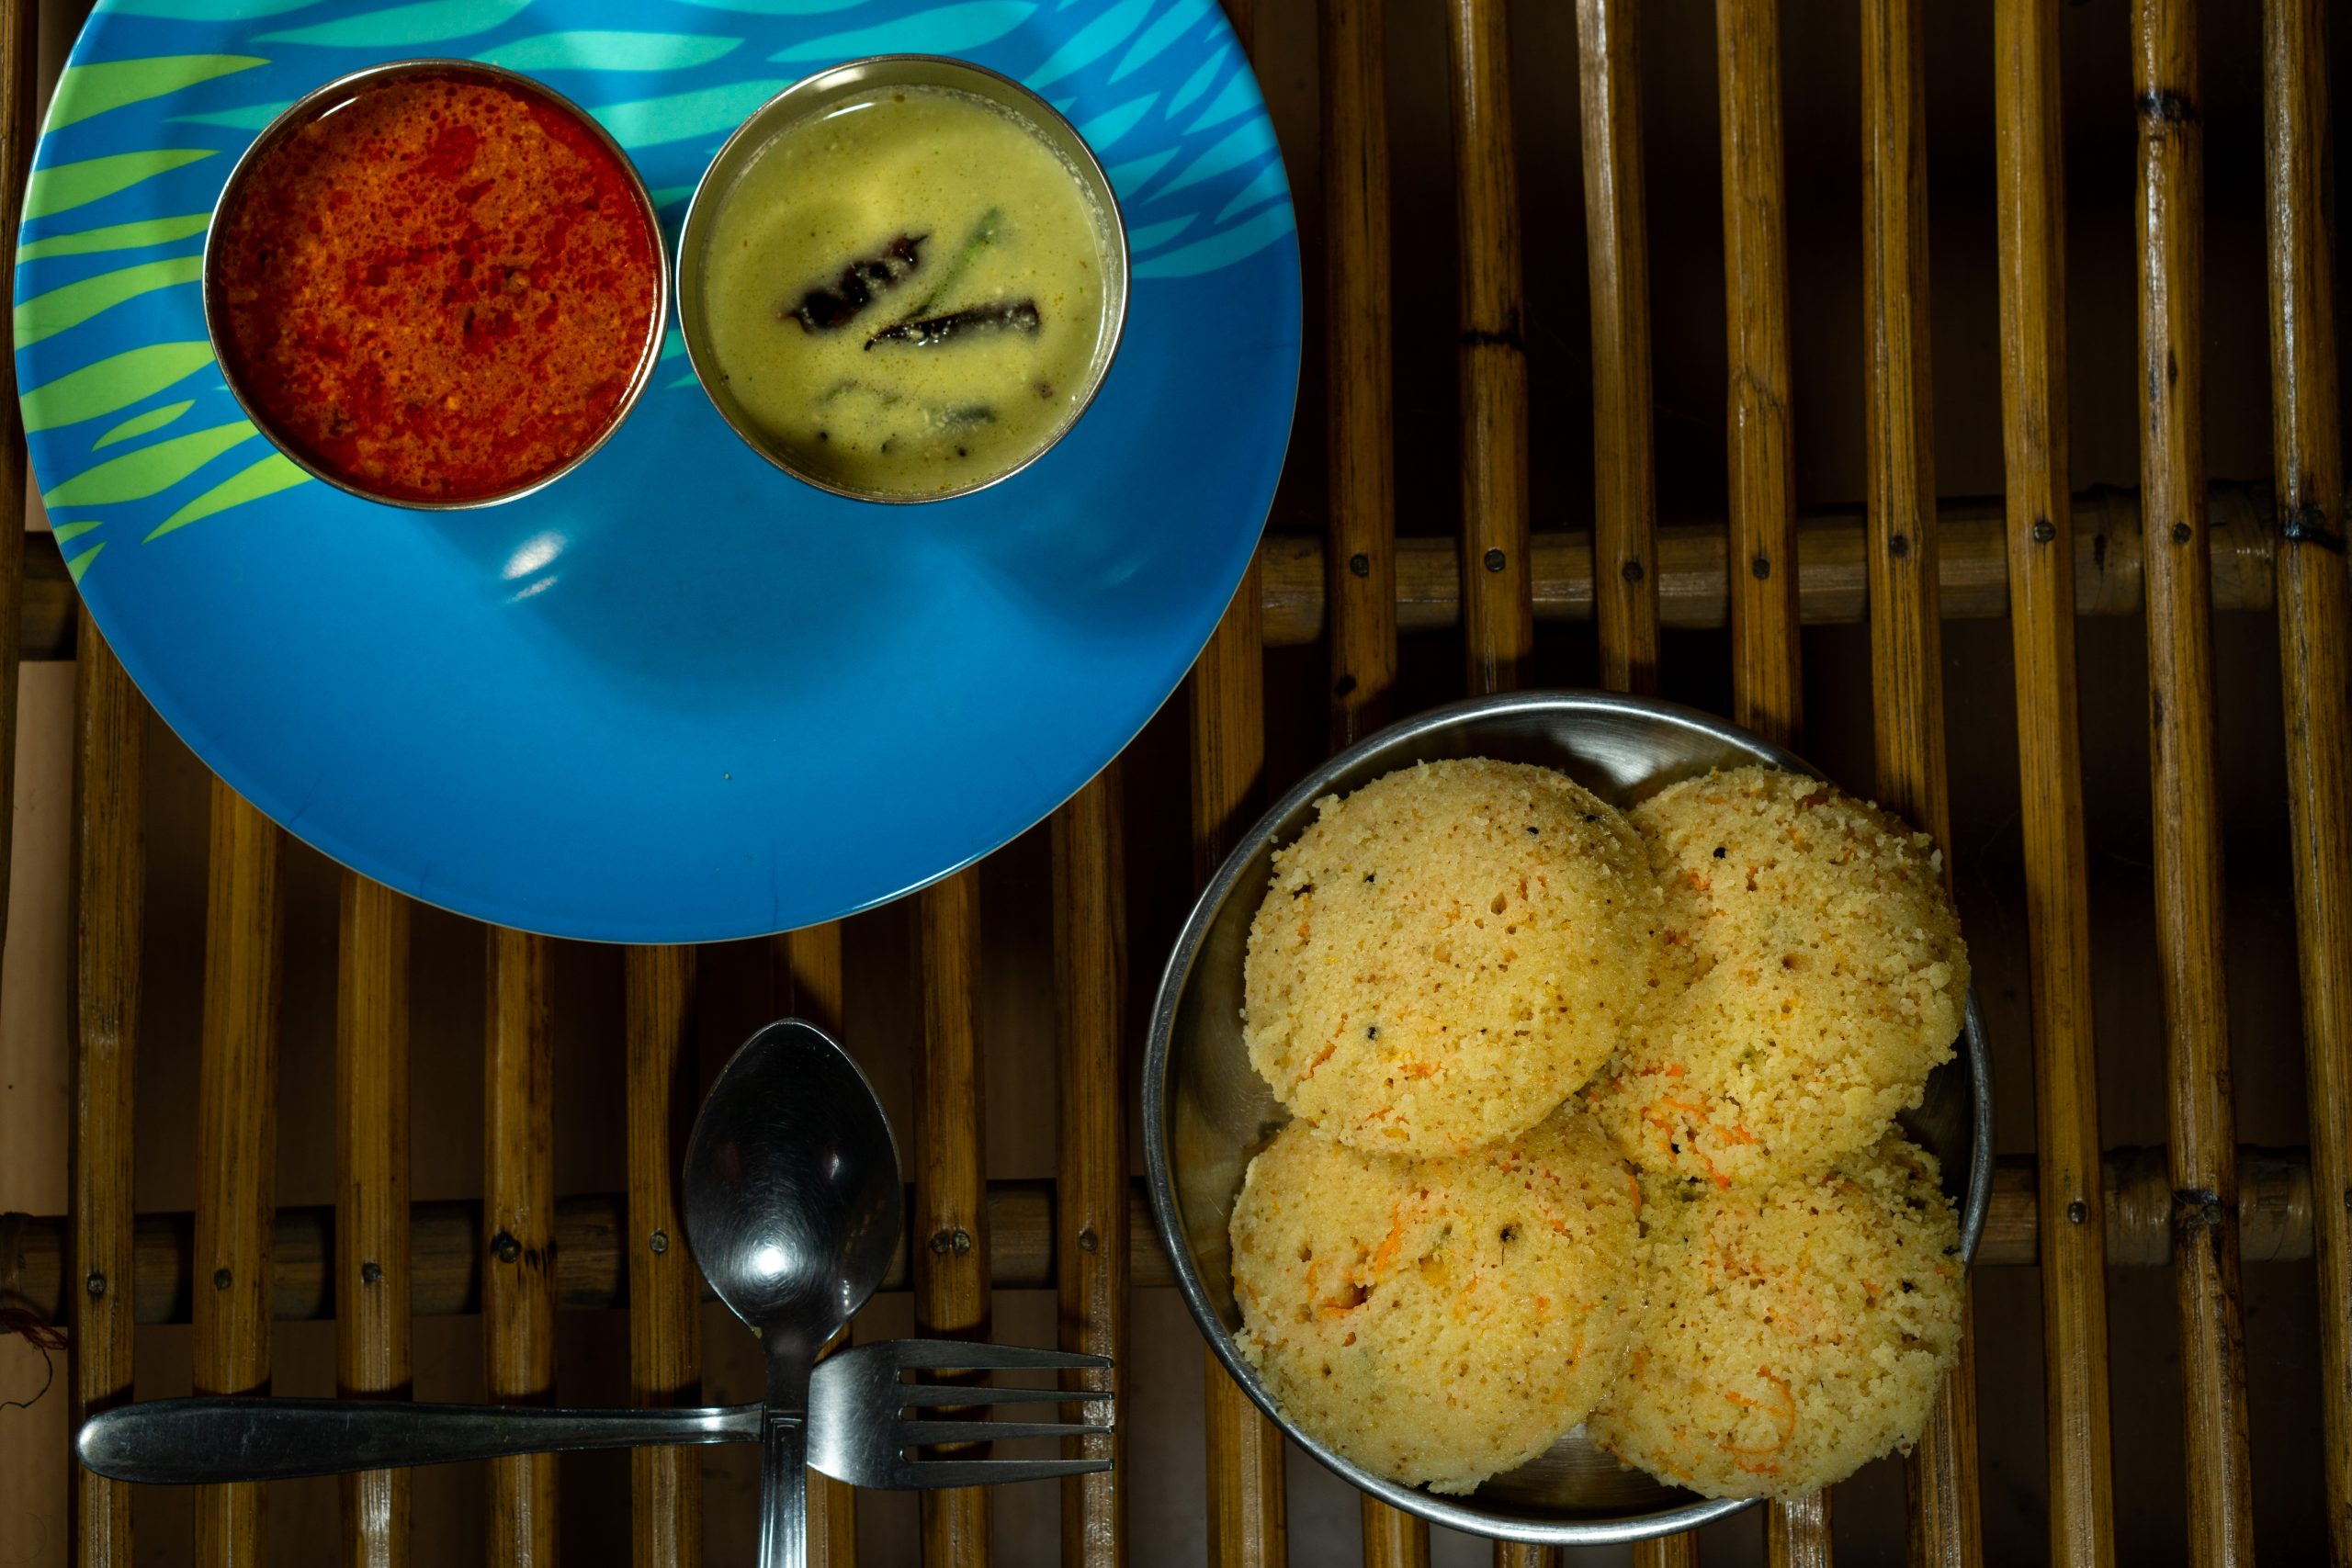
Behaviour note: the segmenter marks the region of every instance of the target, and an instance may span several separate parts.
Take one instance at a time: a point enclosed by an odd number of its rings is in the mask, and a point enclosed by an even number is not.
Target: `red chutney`
[[[243,394],[282,443],[364,491],[411,502],[462,502],[510,493],[560,469],[594,444],[614,422],[657,332],[661,251],[628,169],[607,144],[561,107],[517,85],[451,74],[400,77],[369,86],[292,132],[250,164],[215,236],[211,282],[223,307],[221,348]]]

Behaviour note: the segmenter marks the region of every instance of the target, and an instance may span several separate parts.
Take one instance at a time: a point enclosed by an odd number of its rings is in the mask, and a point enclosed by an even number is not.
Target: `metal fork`
[[[131,1404],[103,1412],[85,1424],[75,1440],[82,1463],[99,1474],[128,1482],[169,1484],[281,1479],[480,1460],[526,1453],[762,1440],[762,1405],[657,1409],[565,1409],[352,1401],[201,1397]],[[914,1457],[924,1446],[1022,1438],[1080,1438],[1110,1432],[1110,1395],[1083,1391],[902,1382],[902,1372],[1104,1369],[1111,1363],[1100,1357],[958,1341],[899,1340],[853,1347],[817,1363],[810,1384],[808,1462],[820,1472],[864,1489],[917,1489],[1006,1483],[1091,1473],[1111,1468],[1109,1459],[1032,1460]],[[1100,1410],[1103,1423],[910,1419],[909,1410],[1067,1403],[1082,1403]]]

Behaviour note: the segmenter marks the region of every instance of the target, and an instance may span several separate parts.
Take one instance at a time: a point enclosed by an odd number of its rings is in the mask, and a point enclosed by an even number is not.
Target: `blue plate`
[[[989,852],[1041,818],[1110,760],[1176,686],[1221,614],[1259,537],[1286,446],[1297,380],[1301,305],[1294,215],[1273,133],[1252,75],[1214,0],[103,0],[75,48],[35,159],[16,279],[17,367],[35,473],[81,593],[141,691],[201,758],[261,809],[323,852],[405,893],[491,921],[565,936],[637,942],[700,942],[786,930],[890,899]],[[532,73],[589,108],[629,150],[654,192],[672,242],[690,188],[726,134],[789,81],[847,58],[889,51],[960,54],[1023,80],[1062,109],[1096,147],[1121,196],[1136,263],[1122,352],[1094,405],[1062,445],[1010,482],[959,501],[901,508],[836,500],[781,476],[734,437],[694,380],[674,329],[646,399],[601,453],[538,496],[484,511],[425,513],[369,504],[304,477],[239,415],[207,346],[196,288],[204,224],[234,157],[279,108],[320,83],[369,62],[420,55],[472,56]]]

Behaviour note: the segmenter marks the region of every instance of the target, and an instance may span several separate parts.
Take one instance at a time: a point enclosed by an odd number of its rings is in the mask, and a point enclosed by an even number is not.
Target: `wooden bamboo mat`
[[[1266,799],[1336,745],[1464,692],[1571,684],[1657,693],[1730,714],[1911,817],[1946,843],[1993,1043],[2002,1153],[1962,1365],[1917,1449],[1822,1495],[1594,1561],[2112,1564],[2352,1562],[2352,586],[2346,573],[2330,157],[2345,27],[2324,0],[1995,0],[1964,8],[1921,0],[1226,0],[1260,67],[1293,175],[1307,270],[1306,385],[1272,530],[1186,687],[1114,766],[1018,844],[893,908],[759,944],[610,951],[481,929],[334,869],[211,780],[149,714],[75,601],[47,533],[0,529],[0,747],[9,916],[0,1017],[0,1304],[71,1336],[46,1397],[0,1416],[0,1563],[719,1563],[750,1560],[751,1457],[668,1450],[136,1497],[65,1462],[69,1421],[129,1397],[204,1391],[689,1404],[752,1394],[756,1356],[703,1294],[677,1220],[676,1158],[702,1086],[753,1023],[790,1010],[837,1028],[880,1083],[911,1167],[908,1248],[857,1332],[988,1335],[1114,1354],[1121,1419],[1114,1474],[997,1495],[811,1495],[823,1562],[1548,1564],[1556,1556],[1453,1538],[1357,1495],[1294,1454],[1197,1345],[1135,1182],[1138,1016],[1186,901]],[[71,4],[0,3],[0,234],[12,245],[36,103],[78,19]],[[0,1400],[33,1392],[41,1363],[26,1337],[0,1338]],[[0,497],[24,490],[22,442],[0,431]]]

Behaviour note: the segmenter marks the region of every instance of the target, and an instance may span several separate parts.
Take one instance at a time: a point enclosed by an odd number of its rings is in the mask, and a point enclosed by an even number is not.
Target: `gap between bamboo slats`
[[[70,1306],[70,1426],[132,1397],[135,1315],[134,1087],[140,1020],[144,876],[142,818],[144,705],[103,637],[91,627],[85,634],[76,676],[70,1014],[74,1031],[69,1164],[71,1237],[65,1277],[74,1284],[60,1293]],[[71,1562],[82,1568],[112,1568],[132,1562],[130,1488],[69,1462]]]
[[[264,1393],[269,1382],[279,992],[281,976],[282,840],[276,826],[216,777],[211,784],[209,886],[199,1066],[196,1238],[198,1282],[192,1311],[195,1393],[213,1394]],[[257,1482],[198,1487],[195,1503],[198,1568],[257,1568],[266,1559],[263,1488]]]
[[[695,1018],[697,976],[695,949],[680,946],[630,947],[624,956],[628,1227],[623,1238],[629,1301],[629,1358],[632,1403],[642,1407],[701,1404],[701,1279],[687,1244],[678,1192],[684,1153],[698,1097]],[[635,1449],[630,1454],[632,1560],[637,1568],[697,1568],[702,1557],[701,1457],[690,1447]]]
[[[2052,1562],[2098,1568],[2114,1561],[2112,1467],[2097,1074],[2090,980],[2091,955],[2072,574],[2064,233],[2063,130],[2059,85],[2059,0],[1996,0],[1994,15],[2001,365],[2013,614],[2011,618],[2031,989],[2043,1258],[2041,1269]]]
[[[2278,622],[2287,739],[2287,786],[2296,897],[2313,1180],[2319,1198],[2316,1229],[2324,1483],[2334,1562],[2352,1563],[2352,1121],[2344,1111],[2352,1102],[2352,716],[2346,703],[2352,678],[2352,584],[2347,582],[2330,202],[2327,11],[2324,0],[2265,0],[2264,58],[2275,459],[2279,479]]]
[[[1113,1470],[1062,1481],[1060,1562],[1067,1568],[1123,1568],[1127,1557],[1125,1421],[1117,1419],[1125,1397],[1128,1347],[1129,1218],[1124,1061],[1125,908],[1119,763],[1114,761],[1056,814],[1052,832],[1057,1028],[1057,1171],[1054,1249],[1061,1348],[1112,1359],[1106,1370],[1063,1373],[1063,1387],[1108,1397],[1109,1402],[1076,1402],[1062,1417],[1112,1424],[1110,1434],[1074,1440],[1069,1457],[1113,1460]]]
[[[1716,8],[1728,350],[1726,581],[1733,644],[1734,719],[1774,743],[1797,746],[1801,695],[1795,513],[1778,0],[1719,0]],[[1824,1490],[1802,1498],[1766,1503],[1766,1556],[1774,1568],[1824,1568],[1831,1560],[1828,1493]]]
[[[779,1017],[797,1017],[819,1027],[839,1043],[843,1041],[844,977],[842,926],[837,921],[787,932],[774,942]],[[808,1555],[811,1568],[853,1568],[857,1555],[855,1489],[810,1469],[808,1472]],[[854,1322],[836,1341],[836,1349],[854,1342]]]
[[[2139,123],[2138,288],[2143,493],[2155,526],[2143,532],[2151,717],[2158,976],[2165,1021],[2174,1224],[2193,1242],[2175,1256],[2180,1343],[2188,1540],[2196,1568],[2222,1568],[2253,1559],[2252,1482],[2241,1308],[2234,1122],[2226,1000],[2223,872],[2218,786],[2210,568],[2204,534],[2202,310],[2202,161],[2196,0],[2134,0],[2132,60]]]
[[[1596,505],[1590,579],[1601,685],[1614,691],[1650,694],[1657,689],[1659,580],[1656,528],[1645,207],[1641,132],[1637,6],[1629,0],[1577,0],[1582,160],[1591,321]],[[1637,1568],[1695,1563],[1695,1539],[1687,1533],[1637,1541],[1632,1551]]]
[[[410,906],[403,897],[348,869],[340,886],[334,1094],[336,1211],[334,1258],[337,1388],[340,1398],[408,1398],[412,1393],[410,1140]],[[342,1561],[348,1568],[404,1568],[410,1559],[411,1475],[397,1468],[339,1477]]]
[[[1329,422],[1328,454],[1330,502],[1325,570],[1331,679],[1329,694],[1331,749],[1351,745],[1389,721],[1397,659],[1395,584],[1389,182],[1382,0],[1320,0],[1321,136],[1325,231],[1326,394]],[[1368,1568],[1426,1568],[1430,1554],[1428,1525],[1364,1494],[1361,1506],[1363,1559]]]
[[[924,1336],[979,1339],[988,1336],[990,1312],[990,1239],[986,1224],[982,1061],[978,1039],[978,872],[969,867],[922,891],[916,901],[923,1006],[914,1143],[917,1159],[912,1255],[917,1328]],[[925,1492],[920,1495],[922,1551],[924,1568],[984,1568],[989,1559],[990,1494],[985,1486]],[[985,1408],[939,1415],[942,1419],[987,1419]]]
[[[1928,326],[1924,61],[1919,0],[1862,0],[1860,34],[1865,278],[1866,524],[1877,798],[1950,846],[1940,666],[1940,630]],[[1973,1568],[1982,1561],[1971,1289],[1964,1290],[1959,1359],[1905,1466],[1911,1562]]]
[[[481,1289],[488,1398],[495,1404],[548,1404],[554,1390],[554,1284],[559,1260],[553,1171],[552,950],[548,938],[492,927],[487,931],[484,1150],[484,1224],[489,1228]],[[491,1461],[486,1519],[488,1561],[518,1568],[552,1568],[558,1549],[556,1457],[542,1453]]]
[[[2248,1263],[2297,1262],[2313,1256],[2313,1181],[2308,1150],[2241,1145],[2236,1163],[2242,1255]],[[411,1205],[413,1311],[421,1316],[479,1313],[486,1255],[481,1207],[471,1200],[440,1200]],[[568,1196],[557,1201],[555,1301],[560,1310],[606,1310],[627,1304],[625,1192]],[[2169,1267],[2173,1258],[2172,1190],[2163,1146],[2127,1146],[2108,1151],[2100,1180],[2109,1219],[2106,1239],[2109,1268]],[[1017,1290],[1056,1290],[1055,1184],[1044,1179],[992,1180],[985,1196],[992,1286]],[[317,1321],[334,1316],[334,1210],[318,1206],[280,1208],[274,1221],[272,1314],[280,1321]],[[193,1215],[185,1211],[138,1215],[131,1233],[135,1321],[141,1325],[188,1322],[196,1282]],[[48,1323],[63,1324],[69,1310],[70,1226],[62,1217],[8,1214],[0,1229],[0,1271],[16,1299]],[[1989,1268],[2032,1267],[2040,1261],[2036,1162],[2028,1155],[1998,1159],[1977,1265]],[[1132,1286],[1157,1289],[1175,1282],[1139,1179],[1128,1186]],[[905,1292],[912,1284],[910,1249],[902,1245],[880,1289]]]
[[[1658,636],[1651,354],[1637,7],[1631,0],[1577,0],[1583,185],[1586,209],[1592,345],[1596,568],[1594,588],[1600,648],[1600,681],[1610,690],[1646,694],[1657,691]]]

